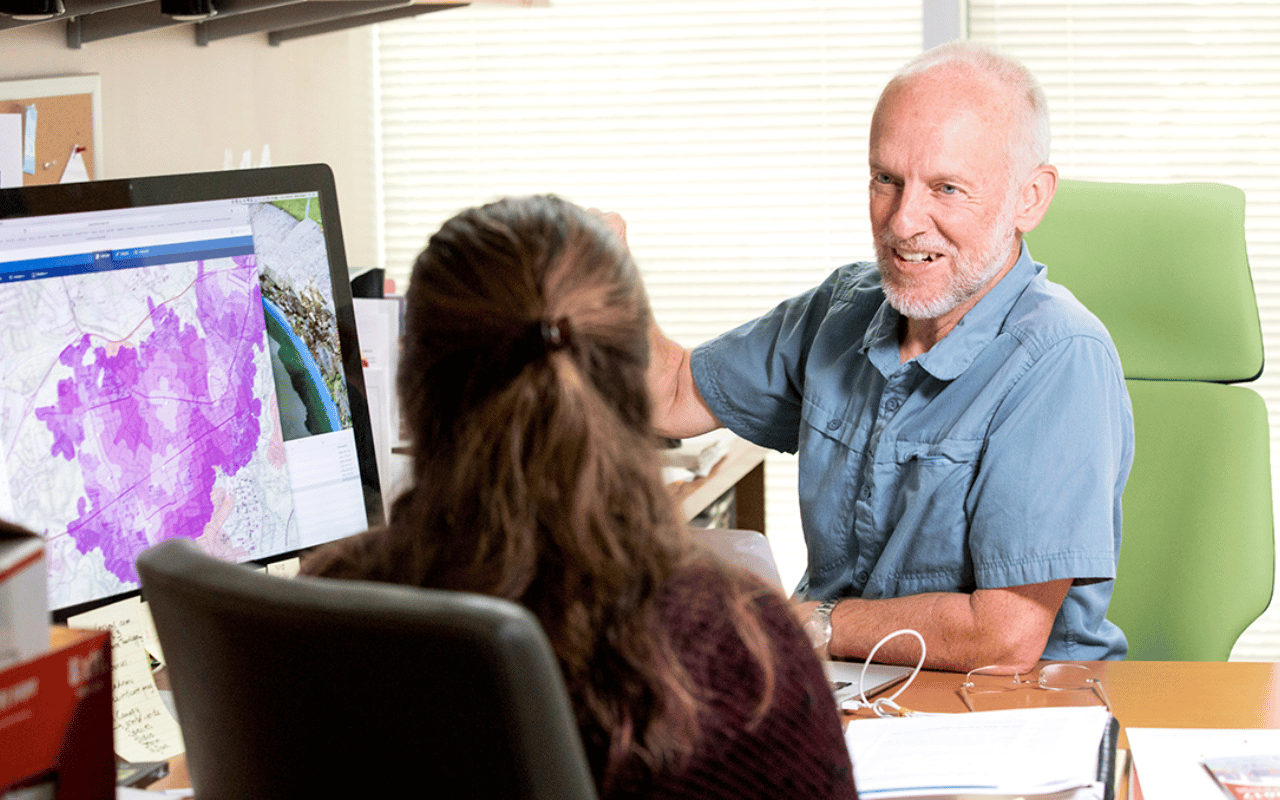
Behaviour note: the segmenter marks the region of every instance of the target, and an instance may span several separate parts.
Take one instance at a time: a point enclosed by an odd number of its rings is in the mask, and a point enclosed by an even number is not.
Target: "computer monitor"
[[[50,606],[55,621],[138,591],[135,556],[159,540],[182,535],[227,560],[266,563],[379,524],[383,511],[333,176],[325,165],[304,165],[0,189],[0,516],[45,534]]]

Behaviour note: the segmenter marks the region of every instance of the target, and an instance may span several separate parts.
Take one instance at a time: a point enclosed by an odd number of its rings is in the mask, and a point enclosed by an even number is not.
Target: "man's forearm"
[[[714,416],[693,381],[690,363],[691,352],[663,334],[655,322],[650,327],[650,364],[647,377],[653,406],[654,427],[660,435],[679,439],[706,433],[721,426]]]
[[[974,593],[932,593],[888,599],[867,600],[850,597],[839,602],[832,611],[832,637],[828,650],[836,658],[865,658],[878,641],[893,631],[908,628],[918,631],[926,641],[926,668],[961,671],[989,665],[1000,665],[1029,671],[1041,657],[1059,607],[1071,583],[1070,579],[1039,584],[978,591]],[[914,665],[920,656],[918,639],[903,635],[884,644],[876,653],[876,662]],[[804,604],[804,614],[815,604]]]

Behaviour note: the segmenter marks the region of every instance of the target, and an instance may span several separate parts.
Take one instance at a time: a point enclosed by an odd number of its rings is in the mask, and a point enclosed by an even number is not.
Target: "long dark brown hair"
[[[392,504],[381,573],[422,585],[491,594],[521,602],[538,616],[560,661],[584,736],[605,759],[595,767],[605,789],[625,763],[649,772],[671,767],[694,749],[699,737],[699,689],[688,679],[652,600],[675,573],[707,558],[693,544],[660,477],[646,379],[650,310],[639,274],[624,244],[595,215],[551,195],[507,199],[464,211],[444,224],[415,262],[409,286],[398,389],[413,444],[413,485]],[[731,620],[761,665],[765,688],[757,714],[768,708],[775,671],[764,633],[749,606],[754,584],[736,572],[712,570],[730,598]]]

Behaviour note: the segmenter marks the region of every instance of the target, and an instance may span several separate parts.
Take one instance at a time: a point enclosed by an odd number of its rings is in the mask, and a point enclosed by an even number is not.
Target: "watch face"
[[[819,606],[803,624],[803,629],[808,636],[812,645],[821,657],[826,657],[826,650],[832,635],[832,626],[830,620],[830,609]]]

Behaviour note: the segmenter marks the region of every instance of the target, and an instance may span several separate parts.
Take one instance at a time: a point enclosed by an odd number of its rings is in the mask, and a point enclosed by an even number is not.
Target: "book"
[[[1204,758],[1201,762],[1228,798],[1235,800],[1280,800],[1280,753],[1259,755],[1236,755]]]

